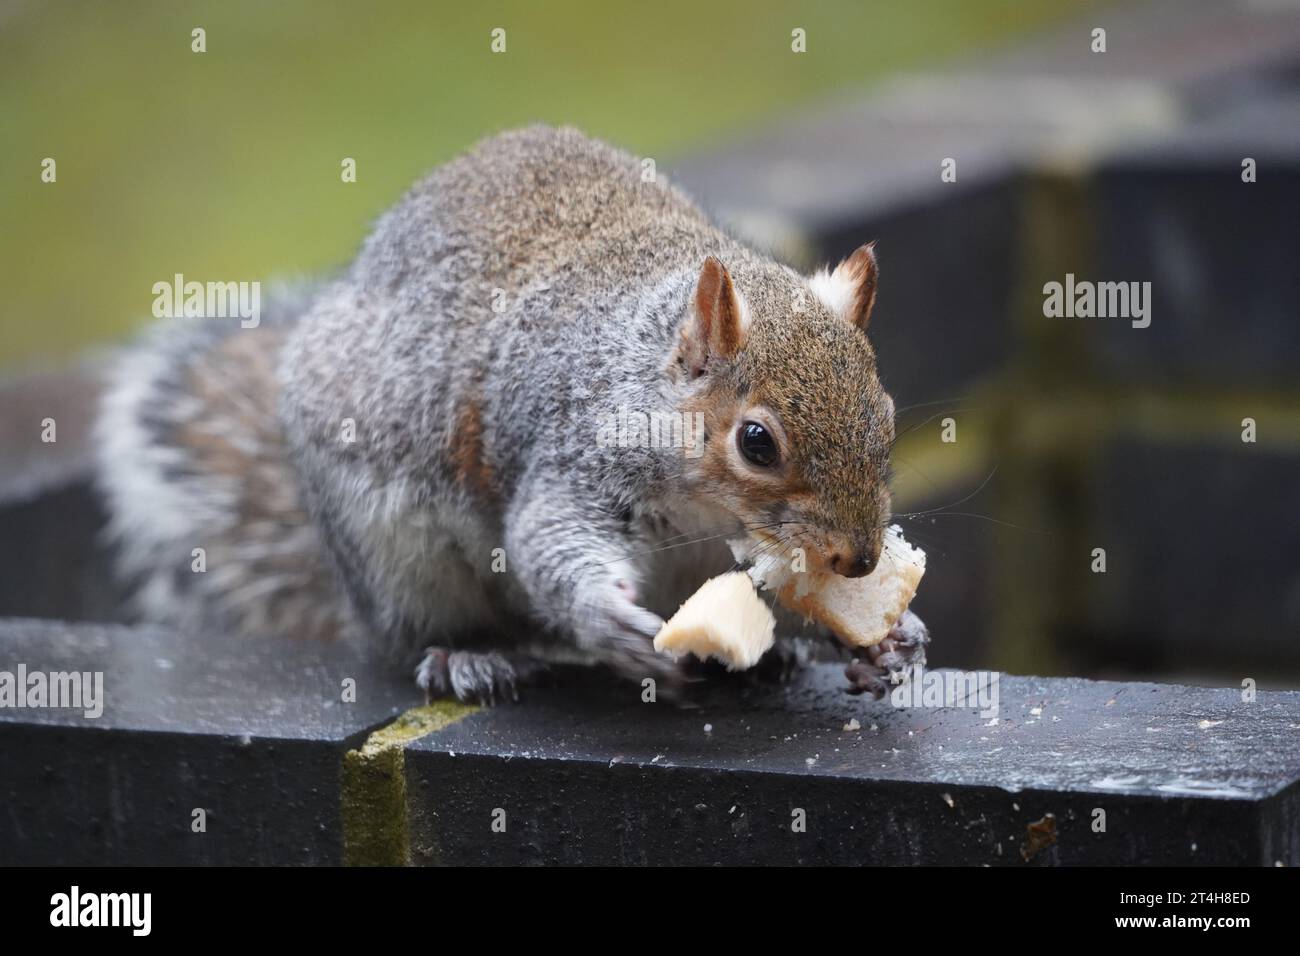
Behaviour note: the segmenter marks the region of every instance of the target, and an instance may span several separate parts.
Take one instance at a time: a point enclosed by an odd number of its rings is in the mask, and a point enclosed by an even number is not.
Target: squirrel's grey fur
[[[426,177],[380,220],[350,268],[333,281],[271,298],[259,328],[245,330],[229,320],[172,320],[127,355],[104,405],[101,474],[124,570],[139,581],[144,614],[180,625],[255,632],[352,636],[402,656],[433,644],[453,650],[426,658],[421,683],[465,697],[511,693],[520,654],[604,662],[629,677],[673,678],[676,665],[653,651],[648,639],[687,593],[731,563],[723,538],[768,522],[786,545],[871,551],[890,515],[885,476],[894,416],[863,329],[874,297],[874,256],[857,259],[863,271],[806,278],[721,232],[677,188],[645,180],[638,160],[573,130],[535,127],[496,136]],[[708,427],[703,456],[692,460],[680,448],[602,447],[597,432],[619,410],[700,412]],[[778,420],[790,450],[780,483],[734,463],[737,415],[758,401]],[[206,572],[190,570],[195,548],[205,549]],[[729,316],[741,341],[716,338]],[[710,327],[707,300],[716,285],[719,313]]]

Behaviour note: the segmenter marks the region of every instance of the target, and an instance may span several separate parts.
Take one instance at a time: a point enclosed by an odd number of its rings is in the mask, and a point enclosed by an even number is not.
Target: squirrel
[[[210,319],[167,319],[124,354],[105,393],[98,427],[98,474],[119,569],[132,582],[142,618],[183,628],[362,641],[412,665],[426,694],[489,702],[514,698],[526,674],[552,660],[604,664],[626,678],[680,686],[682,666],[653,650],[652,639],[666,616],[707,577],[732,565],[724,539],[762,528],[821,568],[857,577],[875,567],[891,513],[887,474],[895,420],[866,332],[877,294],[874,246],[865,244],[834,269],[806,277],[730,236],[661,174],[646,182],[637,158],[572,129],[535,126],[494,136],[426,176],[378,221],[353,263],[335,278],[272,292],[255,329]],[[924,653],[925,628],[910,612],[872,657],[849,664],[850,689],[882,692],[882,677]],[[702,425],[697,443],[598,440],[610,421],[637,413]]]

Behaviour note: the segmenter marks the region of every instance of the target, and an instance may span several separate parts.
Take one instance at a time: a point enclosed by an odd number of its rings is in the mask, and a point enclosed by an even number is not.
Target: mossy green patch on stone
[[[344,837],[344,860],[347,865],[406,865],[410,857],[404,764],[405,744],[441,729],[476,711],[477,707],[451,702],[436,702],[404,713],[391,723],[371,734],[362,746],[345,754],[342,769],[341,802]]]

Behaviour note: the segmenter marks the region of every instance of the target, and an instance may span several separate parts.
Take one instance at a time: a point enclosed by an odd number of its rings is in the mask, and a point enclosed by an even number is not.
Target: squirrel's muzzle
[[[881,550],[881,543],[878,538],[860,546],[843,545],[832,547],[826,557],[827,564],[832,572],[850,578],[862,577],[871,573],[878,564]]]

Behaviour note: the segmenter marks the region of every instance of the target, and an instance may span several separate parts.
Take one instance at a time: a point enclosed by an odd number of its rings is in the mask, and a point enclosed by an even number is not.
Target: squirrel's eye
[[[776,443],[770,432],[761,425],[754,422],[745,422],[738,433],[738,446],[741,453],[752,464],[762,467],[770,467],[776,463],[779,457]]]

